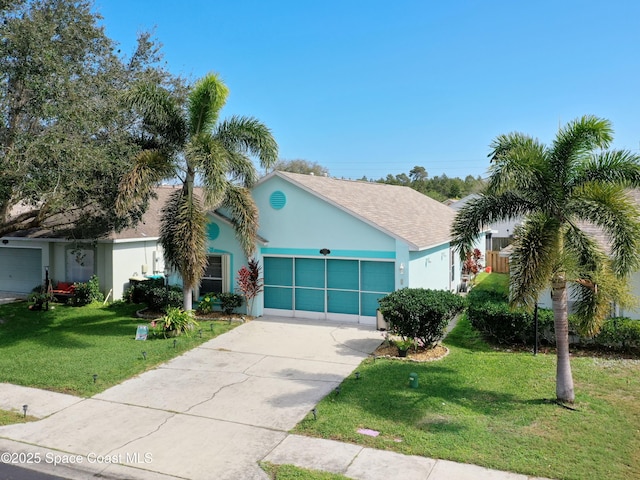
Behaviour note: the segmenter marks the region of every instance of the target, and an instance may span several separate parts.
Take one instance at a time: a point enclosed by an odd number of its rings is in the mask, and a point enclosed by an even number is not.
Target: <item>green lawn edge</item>
[[[198,327],[188,335],[182,335],[176,338],[150,337],[146,340],[135,340],[137,325],[149,325],[149,320],[137,318],[135,313],[142,306],[118,302],[105,306],[99,303],[78,307],[56,304],[48,311],[30,311],[26,301],[0,305],[0,368],[3,382],[42,389],[84,397],[90,397],[145,371],[152,369],[219,335],[236,327],[239,323],[223,321],[200,321]]]

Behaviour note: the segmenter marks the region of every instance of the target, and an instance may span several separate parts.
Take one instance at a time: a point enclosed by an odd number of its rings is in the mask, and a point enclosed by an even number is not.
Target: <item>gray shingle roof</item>
[[[275,172],[269,176],[277,175],[386,233],[407,243],[411,250],[421,250],[446,243],[450,241],[450,228],[456,213],[453,209],[408,187],[383,184],[365,181],[344,180],[327,177],[298,174],[287,172]]]

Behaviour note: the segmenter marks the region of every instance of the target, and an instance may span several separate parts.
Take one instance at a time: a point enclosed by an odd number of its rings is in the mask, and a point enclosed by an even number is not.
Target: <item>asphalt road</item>
[[[13,465],[0,463],[0,480],[65,480],[64,478],[43,473],[19,467]]]

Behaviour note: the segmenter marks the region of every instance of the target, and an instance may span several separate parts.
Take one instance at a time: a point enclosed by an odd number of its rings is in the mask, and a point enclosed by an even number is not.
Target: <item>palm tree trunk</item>
[[[566,282],[564,278],[554,279],[552,286],[552,305],[554,316],[554,322],[556,339],[557,357],[556,382],[556,394],[557,400],[562,402],[573,403],[575,399],[573,381],[569,356],[568,313],[567,290]]]
[[[183,309],[184,311],[188,311],[192,310],[193,306],[192,299],[192,288],[184,286],[183,287]]]

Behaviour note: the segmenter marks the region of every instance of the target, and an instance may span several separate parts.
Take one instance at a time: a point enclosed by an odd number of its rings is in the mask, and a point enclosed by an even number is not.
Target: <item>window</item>
[[[229,259],[228,255],[210,255],[206,257],[208,262],[203,276],[201,280],[199,291],[200,296],[210,293],[214,293],[229,292]]]
[[[74,248],[67,249],[66,264],[66,282],[87,282],[94,273],[94,249]]]

